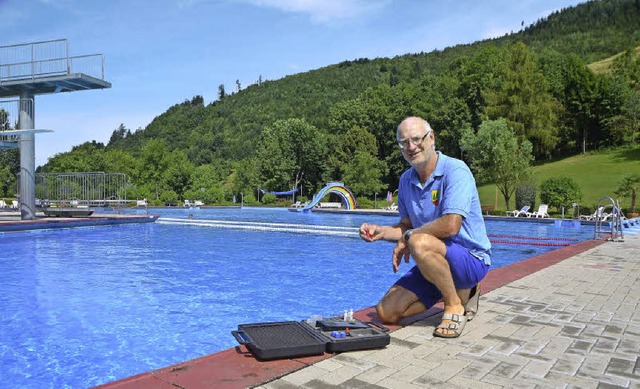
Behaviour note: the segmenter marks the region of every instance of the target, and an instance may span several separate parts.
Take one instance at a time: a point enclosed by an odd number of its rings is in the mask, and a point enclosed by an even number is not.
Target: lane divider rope
[[[242,222],[237,222],[221,220],[203,220],[185,219],[159,218],[155,223],[164,224],[173,224],[210,227],[239,229],[260,231],[281,232],[307,234],[329,235],[338,236],[348,236],[359,237],[358,228],[352,227],[329,226],[317,225],[292,224],[278,223]]]
[[[526,236],[510,235],[488,234],[488,237],[513,239],[534,240],[546,240],[569,241],[573,241],[577,242],[580,240],[576,238],[560,237],[536,237]]]
[[[317,225],[278,223],[230,221],[226,220],[196,219],[166,218],[159,218],[156,223],[163,224],[175,224],[207,227],[241,229],[259,231],[282,232],[291,233],[310,234],[359,237],[359,229],[355,227],[349,227]],[[490,243],[503,244],[511,244],[527,246],[567,246],[572,243],[536,242],[536,240],[541,241],[578,241],[578,239],[572,238],[534,237],[510,235],[504,235],[488,234],[490,238],[498,238],[519,239],[520,241],[497,239],[490,239]]]

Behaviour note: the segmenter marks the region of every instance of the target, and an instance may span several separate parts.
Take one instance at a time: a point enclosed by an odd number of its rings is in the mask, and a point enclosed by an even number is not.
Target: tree
[[[631,197],[631,204],[630,213],[636,213],[636,207],[637,193],[640,186],[640,174],[626,174],[623,178],[619,186],[615,192],[616,195],[622,197]]]
[[[91,172],[106,171],[105,167],[104,158],[105,146],[98,141],[86,142],[77,146],[73,146],[71,152],[59,153],[50,158],[46,166],[46,172]]]
[[[256,155],[259,162],[259,171],[263,181],[262,186],[270,190],[296,189],[301,185],[314,191],[321,182],[325,167],[325,161],[327,153],[325,136],[316,127],[312,126],[302,119],[288,119],[278,121],[264,129]]]
[[[14,196],[17,188],[16,183],[16,176],[10,170],[9,166],[2,166],[0,169],[0,196],[5,197]]]
[[[380,180],[386,172],[386,167],[382,161],[378,160],[375,156],[370,153],[362,151],[356,151],[355,155],[353,155],[348,164],[344,177],[344,184],[352,191],[355,196],[370,196],[377,192],[381,192],[386,187]]]
[[[126,135],[130,135],[130,130],[129,130],[121,123],[117,129],[113,131],[108,143],[108,147],[109,146],[121,140],[125,139]]]
[[[640,92],[625,88],[621,95],[625,97],[622,99],[618,114],[604,120],[605,125],[609,130],[616,144],[622,144],[635,143],[636,138],[636,134],[640,129]]]
[[[152,185],[155,189],[155,196],[156,200],[160,198],[161,189],[164,189],[164,182],[162,178],[169,165],[169,152],[163,141],[159,140],[151,140],[143,147],[141,155],[139,159],[139,163],[137,171],[137,177],[139,177],[142,184]]]
[[[517,136],[526,137],[533,145],[535,157],[549,157],[557,144],[557,111],[559,107],[558,103],[548,90],[548,85],[542,72],[538,70],[533,54],[523,42],[518,42],[507,50],[503,78],[503,82],[500,89],[489,94],[490,103],[486,110],[491,119],[506,118]]]
[[[221,101],[227,96],[225,90],[224,84],[220,84],[218,87],[218,99]]]
[[[596,136],[595,132],[598,128],[594,108],[599,90],[597,81],[593,72],[579,59],[577,55],[573,54],[563,59],[560,71],[562,85],[562,89],[560,99],[566,111],[565,114],[567,125],[570,126],[575,137],[566,143],[580,143],[582,153],[586,154],[588,139],[595,140]]]
[[[460,61],[458,66],[453,72],[453,77],[460,80],[457,95],[464,100],[468,108],[472,130],[477,131],[485,115],[485,108],[487,105],[487,92],[498,87],[498,73],[502,67],[501,62],[500,53],[497,47],[493,45],[490,45],[482,48],[469,59],[463,58]]]
[[[533,160],[531,143],[525,139],[519,141],[514,132],[508,125],[506,119],[484,121],[475,135],[472,130],[468,129],[464,132],[461,142],[461,148],[468,155],[471,162],[471,168],[479,181],[490,182],[495,182],[498,188],[504,197],[507,209],[510,209],[510,199],[519,183],[527,179],[530,174],[530,165]]]
[[[246,158],[234,164],[234,173],[232,189],[234,194],[239,194],[244,193],[245,196],[254,193],[259,185],[260,181],[257,167],[257,163],[256,159]]]
[[[17,175],[20,171],[20,157],[18,149],[0,149],[0,196],[14,196],[17,191]]]
[[[169,188],[177,194],[181,200],[184,196],[184,192],[191,186],[191,177],[194,167],[192,163],[188,161],[185,153],[181,151],[173,151],[168,157],[169,164],[163,175],[164,180]]]
[[[378,159],[377,152],[376,139],[372,134],[358,126],[355,126],[344,135],[334,137],[334,142],[337,146],[334,153],[329,158],[330,171],[334,174],[330,179],[335,179],[343,181],[351,190],[357,196],[370,196],[386,187],[381,180],[387,174],[387,167],[385,162]]]
[[[131,178],[136,177],[136,171],[135,167],[137,162],[136,158],[132,154],[125,151],[119,150],[108,150],[104,152],[104,172],[109,173],[122,173]]]

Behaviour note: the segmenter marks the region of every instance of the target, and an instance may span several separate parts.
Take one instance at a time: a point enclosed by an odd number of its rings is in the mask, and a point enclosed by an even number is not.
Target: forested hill
[[[248,140],[257,139],[264,126],[276,120],[294,117],[303,118],[309,123],[321,129],[329,129],[329,109],[342,101],[354,99],[367,89],[382,84],[417,83],[427,74],[439,74],[451,68],[454,64],[486,47],[500,47],[521,40],[532,50],[538,52],[553,50],[561,54],[575,53],[585,63],[597,61],[623,51],[629,47],[640,44],[640,0],[609,0],[590,2],[556,12],[517,33],[498,38],[427,53],[409,54],[392,58],[358,59],[291,76],[275,81],[258,82],[203,108],[200,99],[175,105],[154,120],[146,129],[123,141],[114,142],[109,146],[138,151],[145,138],[164,139],[170,149],[177,148],[187,150],[194,163],[209,163],[214,156],[236,159],[249,156],[252,148],[245,147]]]
[[[640,0],[596,0],[556,12],[518,32],[497,38],[426,53],[411,53],[391,58],[361,58],[274,80],[258,80],[253,84],[229,94],[220,86],[218,99],[207,105],[199,95],[175,105],[154,119],[146,128],[132,133],[124,125],[115,130],[107,146],[94,142],[77,146],[70,152],[53,157],[40,171],[69,171],[71,160],[82,160],[85,166],[76,170],[111,170],[119,168],[103,161],[101,166],[88,166],[81,153],[120,151],[137,160],[144,160],[143,151],[150,141],[161,141],[168,152],[183,152],[187,162],[195,167],[206,165],[224,166],[217,172],[219,180],[237,181],[244,169],[256,169],[258,177],[242,176],[248,185],[262,185],[280,190],[302,184],[314,191],[327,179],[348,180],[348,166],[358,150],[375,159],[372,166],[379,170],[379,188],[392,188],[404,164],[393,137],[395,127],[402,118],[411,114],[424,115],[438,131],[439,148],[453,155],[460,155],[459,139],[464,128],[476,130],[484,119],[506,118],[519,137],[530,139],[537,160],[627,142],[630,132],[615,131],[610,124],[623,114],[622,88],[635,88],[631,81],[624,87],[612,77],[593,74],[585,65],[640,46]],[[622,56],[627,61],[617,65],[618,73],[632,77],[638,59]],[[265,158],[274,158],[268,163],[279,164],[275,158],[291,158],[294,164],[281,171],[268,171]],[[294,144],[284,147],[278,131],[298,137]],[[303,150],[299,144],[308,139],[309,132],[313,133],[315,150]],[[514,110],[513,95],[522,100],[516,104],[525,111]],[[268,142],[279,142],[280,150],[271,150]]]

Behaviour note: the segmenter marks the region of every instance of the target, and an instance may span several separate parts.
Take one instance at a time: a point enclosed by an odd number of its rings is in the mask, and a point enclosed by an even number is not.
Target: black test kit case
[[[238,331],[232,331],[233,335],[240,344],[245,345],[250,352],[259,360],[267,360],[299,357],[323,354],[325,351],[331,353],[369,349],[382,348],[391,343],[387,328],[371,322],[332,320],[319,320],[314,327],[305,321],[298,322],[294,321],[258,323],[238,325]]]

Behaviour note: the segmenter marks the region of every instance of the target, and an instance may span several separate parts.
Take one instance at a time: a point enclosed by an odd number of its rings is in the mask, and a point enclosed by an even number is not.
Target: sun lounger
[[[598,219],[605,220],[611,216],[611,215],[605,212],[604,211],[604,207],[599,207],[593,214],[589,215],[580,215],[580,220],[591,221],[597,220]]]
[[[393,203],[387,207],[383,208],[386,210],[397,211],[398,208],[396,204],[394,203]]]
[[[541,218],[550,217],[548,213],[547,212],[548,208],[548,204],[541,204],[538,209],[537,211],[531,213],[527,212],[526,215],[528,217],[533,217],[537,218],[539,217]]]
[[[342,208],[342,204],[338,202],[320,202],[319,205],[320,208]]]
[[[522,216],[527,216],[527,213],[530,208],[530,206],[523,206],[520,210],[506,211],[506,215],[509,216],[517,217]]]

